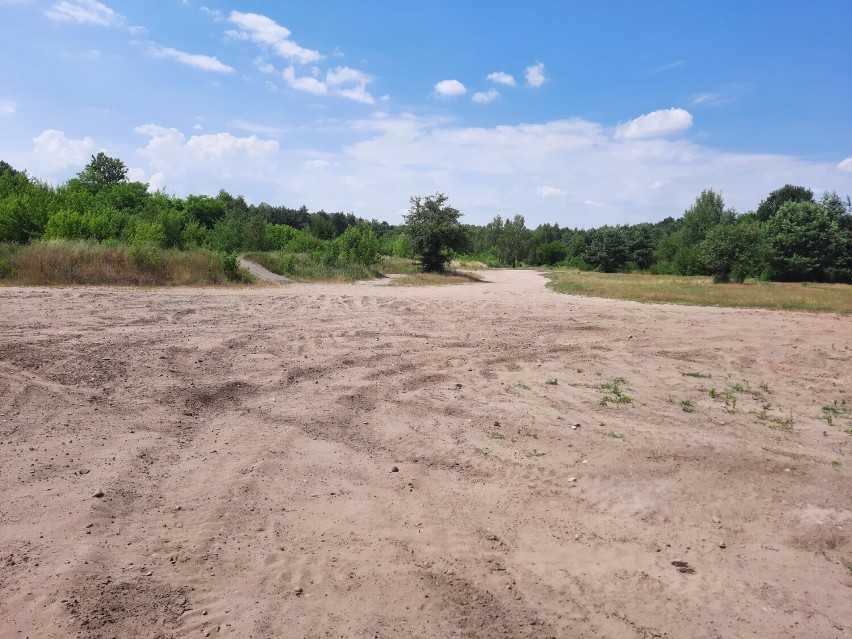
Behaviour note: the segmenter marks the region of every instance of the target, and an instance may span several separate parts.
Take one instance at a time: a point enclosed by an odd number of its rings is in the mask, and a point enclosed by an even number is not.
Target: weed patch
[[[610,382],[598,385],[599,389],[612,392],[612,395],[607,394],[599,402],[601,406],[606,406],[610,403],[621,404],[628,404],[632,402],[632,398],[622,392],[622,387],[628,385],[627,381],[623,378],[619,377]]]

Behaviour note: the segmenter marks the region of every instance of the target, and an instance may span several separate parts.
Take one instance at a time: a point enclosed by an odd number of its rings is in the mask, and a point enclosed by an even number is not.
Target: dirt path
[[[852,413],[852,336],[848,318],[828,315],[655,305],[564,296],[547,291],[539,273],[489,270],[485,284],[436,288],[312,285],[241,289],[0,288],[0,637],[366,637],[850,637],[852,577]]]
[[[263,281],[276,284],[290,284],[294,282],[291,279],[268,270],[264,267],[257,263],[241,257],[238,258],[239,266],[248,271],[257,278]]]

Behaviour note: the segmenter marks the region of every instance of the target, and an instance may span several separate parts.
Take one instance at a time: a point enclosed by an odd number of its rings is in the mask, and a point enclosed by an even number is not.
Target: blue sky
[[[651,221],[682,214],[704,187],[721,191],[727,204],[744,213],[785,182],[852,195],[852,3],[840,0],[703,2],[575,1],[344,0],[291,2],[0,0],[0,159],[56,184],[74,176],[98,150],[120,158],[131,168],[131,177],[178,196],[227,190],[252,202],[338,211],[399,223],[411,196],[444,192],[470,223],[485,224],[495,215],[524,214],[529,226],[552,221],[568,227]]]

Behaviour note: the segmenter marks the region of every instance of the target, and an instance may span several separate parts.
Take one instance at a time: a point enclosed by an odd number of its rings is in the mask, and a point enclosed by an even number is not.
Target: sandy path
[[[294,281],[289,278],[275,273],[269,270],[257,263],[243,258],[238,258],[238,262],[240,267],[248,271],[258,279],[275,284],[289,284]]]
[[[852,420],[841,400],[852,403],[851,320],[829,315],[653,305],[563,296],[550,292],[536,272],[488,271],[485,284],[437,288],[302,285],[278,288],[153,290],[0,288],[0,637],[330,637],[852,637],[852,519]],[[626,403],[603,385],[617,379]],[[823,406],[836,406],[830,425]]]

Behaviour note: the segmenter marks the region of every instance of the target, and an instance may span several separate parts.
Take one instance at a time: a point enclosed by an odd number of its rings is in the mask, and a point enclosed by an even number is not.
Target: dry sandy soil
[[[852,420],[841,400],[852,403],[852,332],[849,318],[830,315],[654,305],[560,296],[533,272],[488,271],[485,283],[458,287],[406,289],[367,285],[297,285],[220,289],[1,288],[0,297],[0,637],[561,637],[852,637],[852,451]]]

